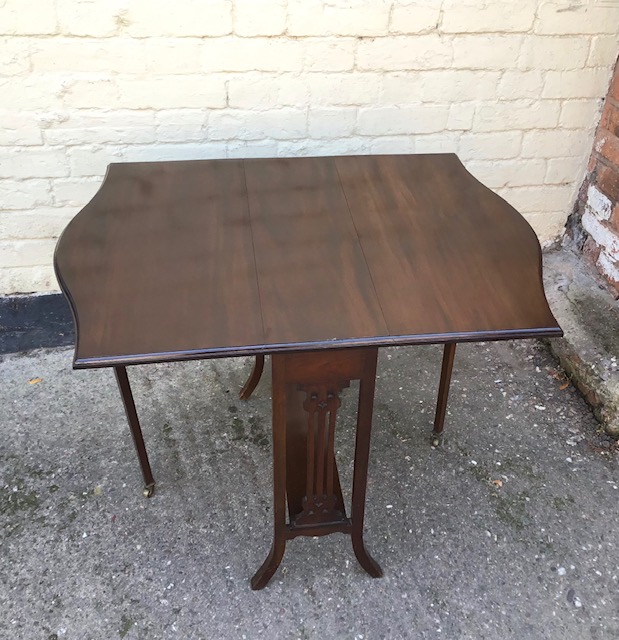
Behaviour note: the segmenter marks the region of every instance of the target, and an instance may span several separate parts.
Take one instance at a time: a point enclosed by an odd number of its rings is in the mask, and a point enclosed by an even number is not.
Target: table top
[[[58,280],[71,305],[78,331],[74,367],[79,368],[351,346],[435,343],[563,335],[547,304],[542,285],[540,245],[532,229],[516,210],[470,175],[454,154],[218,160],[112,164],[98,193],[67,226],[56,247],[55,267]]]

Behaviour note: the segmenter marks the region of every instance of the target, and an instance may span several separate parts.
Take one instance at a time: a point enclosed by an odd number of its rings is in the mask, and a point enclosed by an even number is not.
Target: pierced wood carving
[[[306,493],[302,500],[302,511],[294,519],[293,526],[297,527],[347,521],[346,514],[341,508],[341,500],[338,486],[336,489],[334,477],[337,472],[335,459],[334,444],[337,413],[341,405],[340,392],[351,384],[347,381],[335,384],[299,385],[299,389],[305,392],[306,396],[303,407],[307,414],[307,452]]]

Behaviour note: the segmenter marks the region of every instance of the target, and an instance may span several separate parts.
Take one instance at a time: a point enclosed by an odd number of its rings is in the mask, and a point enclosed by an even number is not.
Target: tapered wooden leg
[[[442,437],[450,384],[456,347],[456,343],[445,343],[437,404],[433,432],[433,446],[439,446]]]
[[[279,358],[273,358],[272,367],[272,379],[273,383],[272,398],[272,414],[273,434],[272,439],[273,477],[273,513],[274,535],[270,552],[262,565],[251,579],[251,589],[256,590],[264,588],[276,571],[283,557],[286,544],[286,401],[285,370]]]
[[[277,539],[274,539],[269,554],[262,565],[251,579],[250,584],[252,590],[260,590],[264,588],[272,578],[280,564],[284,554],[286,542],[285,538],[278,536]]]
[[[260,589],[266,585],[281,562],[287,540],[300,536],[319,536],[337,532],[351,534],[354,551],[362,567],[374,578],[382,575],[381,569],[366,551],[363,542],[363,522],[377,355],[377,348],[364,348],[272,355],[273,395],[274,534],[271,552],[251,581],[252,589]],[[337,415],[341,404],[340,393],[354,379],[360,379],[360,387],[352,499],[352,518],[347,517],[336,463],[334,446]],[[286,520],[286,503],[288,508],[288,524]]]
[[[370,440],[375,387],[376,365],[376,360],[368,362],[360,382],[354,467],[351,516],[352,524],[352,529],[351,533],[353,550],[357,559],[366,572],[373,578],[377,578],[383,575],[382,569],[366,550],[363,541],[363,532]]]
[[[143,493],[146,497],[150,497],[154,494],[155,484],[147,454],[145,445],[138,417],[125,366],[116,366],[114,369],[116,378],[122,398],[132,437],[140,465],[145,485]]]
[[[240,400],[248,400],[259,382],[264,369],[265,357],[264,355],[256,355],[252,372],[250,376],[240,392]]]

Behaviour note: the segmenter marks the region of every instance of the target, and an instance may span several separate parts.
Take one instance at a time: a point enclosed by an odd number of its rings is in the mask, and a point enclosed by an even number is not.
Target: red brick
[[[609,100],[606,101],[601,120],[600,127],[609,131],[616,136],[619,136],[619,103]]]
[[[597,152],[609,162],[619,168],[619,138],[606,129],[600,129],[596,135],[595,148]]]
[[[616,100],[619,101],[619,63],[615,69],[614,75],[610,85],[609,95]]]
[[[611,278],[605,274],[603,274],[605,277],[611,288],[610,293],[614,296],[615,300],[619,299],[619,281],[616,281]]]
[[[614,168],[606,166],[600,163],[598,167],[597,174],[596,183],[600,190],[615,203],[619,202],[619,168]]]
[[[588,236],[585,242],[582,250],[584,255],[589,261],[593,266],[597,262],[601,249],[596,243],[591,236]]]
[[[610,222],[614,229],[618,230],[619,232],[619,203],[617,203],[614,207],[610,218]]]
[[[596,156],[593,154],[591,154],[589,159],[588,166],[587,168],[589,173],[593,172],[596,166]]]
[[[604,129],[608,129],[607,125],[609,121],[610,117],[610,112],[612,105],[608,97],[605,101],[599,123],[599,127]]]

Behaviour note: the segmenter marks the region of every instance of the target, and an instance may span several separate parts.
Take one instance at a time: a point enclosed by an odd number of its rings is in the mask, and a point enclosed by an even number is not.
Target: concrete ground
[[[544,256],[544,282],[548,301],[565,334],[563,338],[548,341],[552,352],[573,381],[586,398],[609,435],[619,438],[619,302],[611,293],[608,286],[588,261],[567,248],[559,251],[546,252]]]
[[[271,495],[269,369],[248,404],[236,396],[252,364],[243,359],[146,366],[129,370],[158,488],[152,500],[142,498],[139,470],[111,370],[71,371],[72,350],[65,348],[2,356],[0,363],[0,637],[8,639],[307,638],[610,639],[619,638],[619,464],[617,451],[601,430],[579,393],[568,383],[545,348],[533,340],[458,346],[444,446],[433,450],[429,441],[441,355],[440,347],[386,349],[381,351],[370,464],[365,537],[367,547],[384,569],[384,577],[373,581],[356,563],[348,538],[338,534],[318,539],[297,539],[289,544],[280,569],[266,590],[252,593],[248,580],[267,554],[271,539]],[[337,447],[343,484],[350,483],[355,388],[346,391]]]

